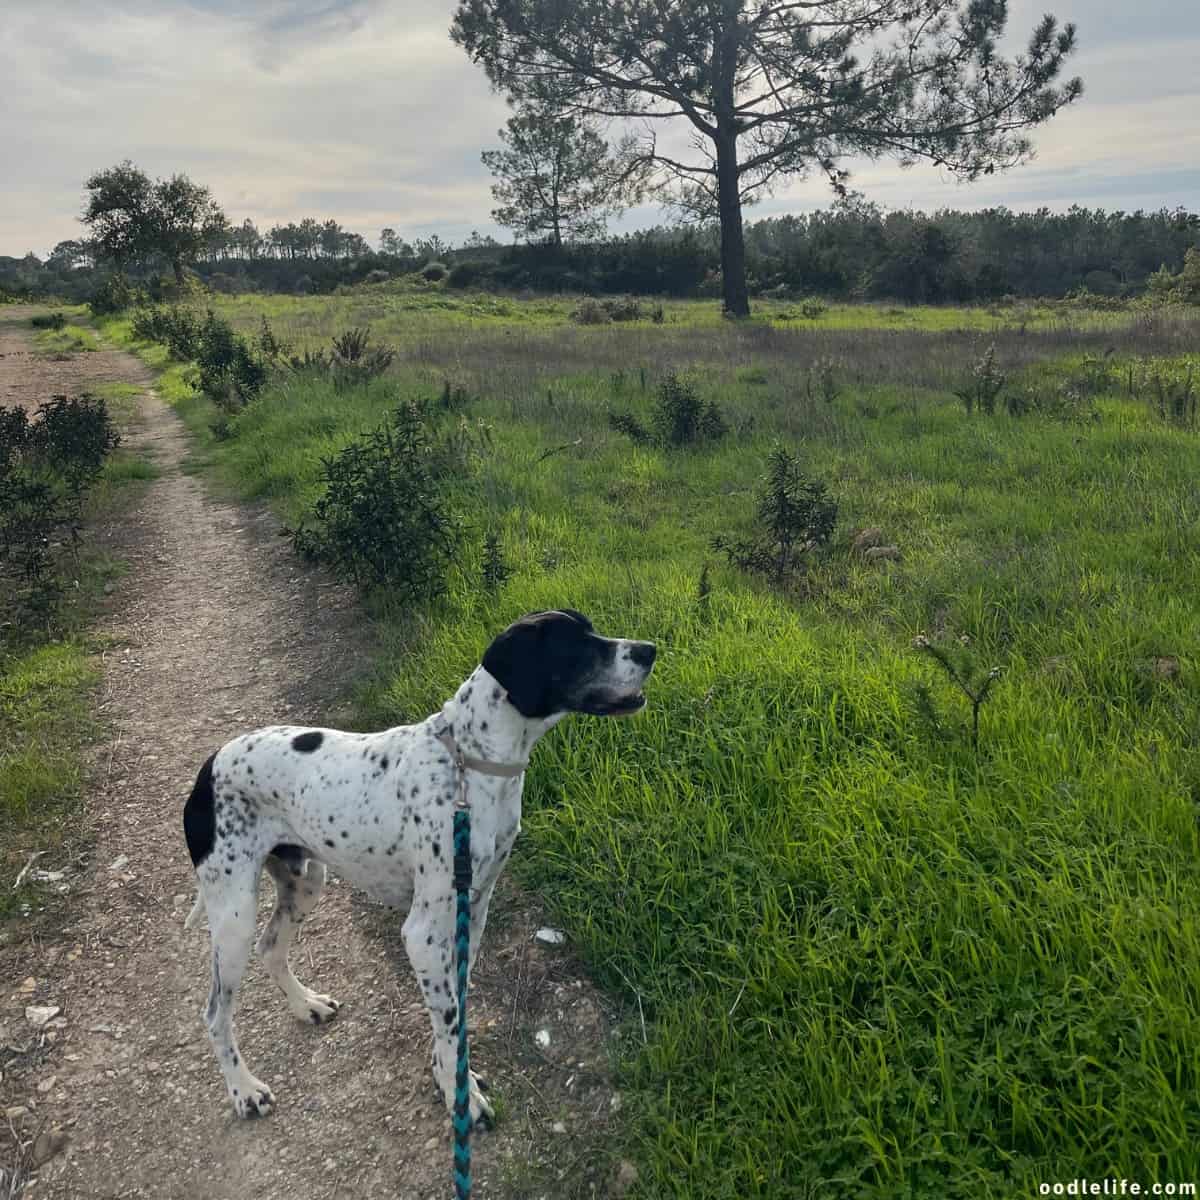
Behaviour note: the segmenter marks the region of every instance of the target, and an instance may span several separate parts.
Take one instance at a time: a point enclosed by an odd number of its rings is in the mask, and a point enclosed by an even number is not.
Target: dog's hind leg
[[[230,875],[213,874],[206,890],[206,901],[212,940],[212,987],[205,1015],[209,1035],[235,1111],[239,1117],[254,1117],[267,1114],[276,1102],[270,1088],[249,1071],[238,1049],[233,1023],[237,992],[253,947],[256,917],[259,864],[249,859],[239,862]]]
[[[288,950],[297,928],[318,903],[326,876],[326,866],[317,860],[305,858],[297,847],[278,847],[267,859],[265,865],[275,884],[277,899],[275,911],[260,938],[257,948],[272,979],[285,994],[291,1011],[298,1019],[316,1024],[332,1022],[340,1003],[328,995],[319,994],[302,985],[292,972],[288,960]]]

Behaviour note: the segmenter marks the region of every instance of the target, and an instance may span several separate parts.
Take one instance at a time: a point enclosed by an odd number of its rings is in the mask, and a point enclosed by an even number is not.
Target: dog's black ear
[[[538,620],[532,614],[515,623],[496,637],[482,656],[482,666],[505,688],[509,699],[522,715],[531,718],[547,716],[547,694],[549,682],[539,649],[548,627],[546,622]]]

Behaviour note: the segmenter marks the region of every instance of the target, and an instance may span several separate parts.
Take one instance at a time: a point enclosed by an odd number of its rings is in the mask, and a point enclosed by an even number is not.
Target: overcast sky
[[[506,237],[490,220],[489,176],[479,159],[509,115],[502,98],[491,93],[485,77],[447,37],[454,0],[104,0],[99,6],[79,0],[4,0],[0,32],[0,254],[46,253],[57,241],[81,235],[82,182],[89,173],[129,158],[153,177],[181,172],[209,186],[233,222],[251,217],[261,228],[307,216],[334,218],[374,243],[385,225],[409,239],[434,233],[458,243],[474,229]],[[1024,42],[1042,11],[1077,24],[1079,47],[1070,71],[1084,76],[1086,96],[1036,133],[1035,162],[973,185],[959,185],[932,168],[854,164],[854,185],[887,208],[1068,207],[1071,203],[1125,209],[1200,205],[1200,1],[1189,0],[1010,0],[1010,40]],[[828,187],[815,179],[793,183],[753,210],[752,216],[828,206]],[[618,228],[642,227],[663,219],[655,206],[629,213]]]

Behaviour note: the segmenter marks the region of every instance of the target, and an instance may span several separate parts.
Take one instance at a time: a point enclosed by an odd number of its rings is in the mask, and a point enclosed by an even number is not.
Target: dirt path
[[[333,879],[293,956],[300,979],[343,1001],[338,1020],[325,1028],[295,1022],[259,964],[252,965],[240,994],[239,1035],[248,1062],[275,1089],[279,1110],[263,1122],[235,1122],[200,1019],[208,989],[208,935],[182,929],[195,890],[181,830],[181,807],[200,762],[237,731],[276,721],[326,724],[370,647],[370,633],[351,594],[296,563],[268,512],[214,499],[201,481],[180,471],[188,447],[181,422],[152,392],[148,370],[131,356],[108,350],[59,361],[31,358],[10,308],[0,328],[0,403],[36,402],[104,378],[146,387],[125,443],[156,462],[162,474],[114,527],[92,532],[130,567],[98,632],[109,638],[100,711],[110,731],[98,753],[84,820],[95,843],[88,875],[75,881],[65,926],[52,942],[15,939],[0,949],[0,1042],[23,1050],[0,1079],[0,1110],[26,1108],[12,1128],[27,1143],[39,1129],[62,1128],[67,1143],[26,1186],[27,1196],[54,1198],[353,1198],[449,1196],[450,1126],[428,1069],[429,1026],[400,943],[400,917],[369,905]],[[477,1142],[477,1195],[505,1195],[503,1182],[546,1181],[536,1195],[591,1195],[612,1104],[603,1049],[604,1014],[561,953],[532,943],[532,918],[510,898],[485,941],[472,1001],[476,1061],[505,1095],[508,1121]],[[24,1018],[28,1005],[61,1006],[62,1014],[38,1037]]]

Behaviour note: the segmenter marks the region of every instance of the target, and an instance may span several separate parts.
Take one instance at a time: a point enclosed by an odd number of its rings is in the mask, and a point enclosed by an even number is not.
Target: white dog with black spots
[[[648,642],[600,637],[582,614],[566,609],[526,615],[494,639],[477,667],[443,708],[419,724],[366,734],[288,726],[267,727],[232,739],[204,763],[184,812],[185,835],[199,883],[199,895],[186,923],[190,929],[207,909],[212,941],[212,987],[204,1018],[235,1112],[243,1118],[267,1114],[276,1102],[270,1088],[250,1071],[237,1047],[233,1024],[236,994],[254,945],[259,880],[264,866],[276,885],[277,905],[256,946],[296,1017],[319,1025],[335,1018],[339,1001],[301,985],[288,964],[288,949],[297,928],[318,902],[328,868],[379,902],[408,910],[402,930],[408,957],[418,979],[433,1029],[433,1072],[448,1107],[453,1112],[458,1022],[456,982],[452,823],[460,780],[447,743],[471,760],[512,768],[507,776],[466,770],[466,797],[471,813],[472,894],[469,966],[474,966],[492,894],[520,828],[523,769],[537,740],[570,712],[607,716],[635,713],[646,704],[641,689],[655,661],[656,647]],[[473,1076],[470,1097],[471,1120],[491,1119],[492,1111]]]

